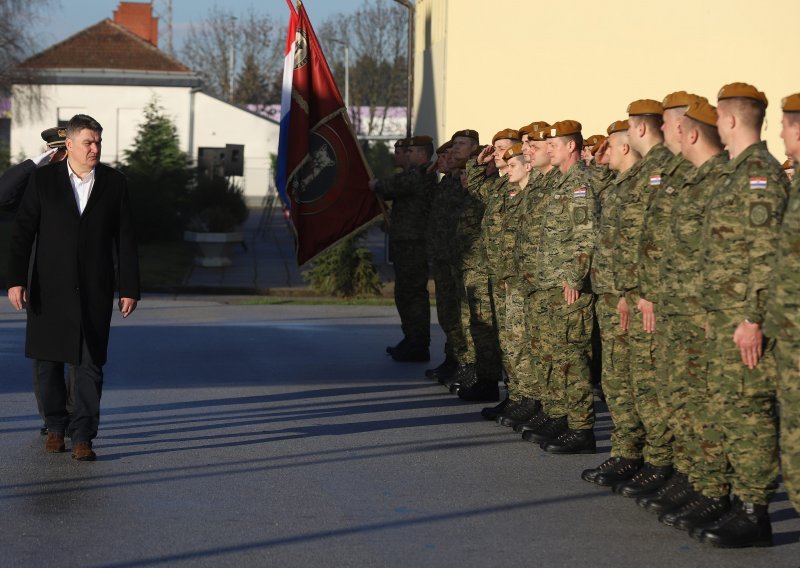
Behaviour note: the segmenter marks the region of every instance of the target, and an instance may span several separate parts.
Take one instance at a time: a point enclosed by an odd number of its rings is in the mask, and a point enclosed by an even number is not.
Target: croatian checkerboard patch
[[[761,177],[750,177],[750,189],[766,189],[767,185],[767,178]]]
[[[653,175],[649,177],[649,182],[651,186],[657,186],[661,184],[662,179],[661,175]]]
[[[581,188],[576,188],[574,191],[574,197],[586,197],[586,193],[587,191],[585,187],[579,187]]]

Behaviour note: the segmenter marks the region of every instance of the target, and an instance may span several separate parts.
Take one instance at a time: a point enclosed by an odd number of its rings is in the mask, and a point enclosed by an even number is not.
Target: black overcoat
[[[81,335],[85,336],[94,364],[105,364],[116,280],[121,297],[140,299],[138,257],[125,177],[120,172],[103,164],[96,165],[94,185],[83,214],[79,212],[64,160],[38,169],[32,173],[14,222],[11,238],[7,287],[27,286],[28,302],[26,357],[76,364],[80,363]],[[28,276],[31,254],[34,258],[29,283]],[[115,270],[115,256],[119,264]]]

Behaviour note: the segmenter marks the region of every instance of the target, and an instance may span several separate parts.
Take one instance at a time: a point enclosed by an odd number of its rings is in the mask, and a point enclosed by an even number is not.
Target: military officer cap
[[[582,129],[581,123],[573,120],[565,120],[563,121],[559,121],[553,124],[549,129],[548,138],[554,138],[576,134],[580,134]]]
[[[607,132],[609,136],[614,133],[617,132],[627,131],[629,127],[629,120],[618,120],[611,123],[607,129]]]
[[[662,116],[664,108],[661,102],[650,99],[640,99],[642,100],[637,100],[630,103],[627,108],[627,112],[629,116],[655,115]]]
[[[537,141],[545,141],[549,137],[550,129],[550,124],[546,128],[533,133],[533,134],[529,135],[529,139]]]
[[[782,112],[800,112],[800,93],[796,93],[783,98],[782,103]]]
[[[512,147],[505,151],[502,157],[506,162],[512,158],[523,155],[523,143],[515,143]]]
[[[550,127],[549,123],[541,121],[535,121],[519,129],[519,133],[520,137],[524,135],[528,135],[529,139],[533,139],[532,135],[539,131]]]
[[[405,138],[403,139],[398,140],[394,143],[395,148],[402,147],[407,147],[409,139]]]
[[[674,108],[687,107],[697,99],[708,100],[703,97],[683,91],[678,91],[668,94],[662,101],[663,110],[666,110]]]
[[[584,138],[583,147],[592,147],[598,146],[604,141],[606,137],[601,134],[595,134],[585,139]]]
[[[406,145],[410,147],[415,147],[432,145],[433,141],[432,137],[425,135],[415,136],[408,139]]]
[[[478,143],[480,143],[479,134],[476,130],[466,129],[455,132],[451,138],[452,141],[457,137],[465,137],[470,138],[474,140]]]
[[[505,139],[519,141],[521,138],[519,131],[512,129],[504,129],[495,134],[492,140],[492,144],[496,143],[498,140]]]
[[[733,98],[747,98],[761,102],[766,108],[768,105],[768,100],[765,94],[753,86],[745,83],[736,82],[723,86],[718,93],[718,101]]]
[[[716,108],[706,100],[697,100],[690,105],[685,114],[685,116],[704,124],[705,124],[716,128],[717,116]]]
[[[64,127],[52,127],[41,132],[41,138],[45,141],[48,148],[65,148],[66,130]]]
[[[443,144],[436,150],[436,155],[440,155],[444,153],[449,149],[452,147],[452,140],[448,141]]]

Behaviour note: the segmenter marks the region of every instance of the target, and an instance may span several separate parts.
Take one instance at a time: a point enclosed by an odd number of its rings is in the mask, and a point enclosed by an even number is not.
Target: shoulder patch
[[[660,175],[651,175],[649,178],[649,184],[652,186],[658,186],[660,185],[662,180],[662,176]]]
[[[750,177],[750,189],[767,189],[767,178],[763,177]]]
[[[749,219],[752,226],[758,227],[766,225],[769,223],[771,214],[771,207],[769,203],[763,203],[759,202],[751,205],[750,212],[750,217]]]
[[[577,207],[573,212],[573,217],[575,224],[583,224],[587,221],[588,215],[586,207]]]

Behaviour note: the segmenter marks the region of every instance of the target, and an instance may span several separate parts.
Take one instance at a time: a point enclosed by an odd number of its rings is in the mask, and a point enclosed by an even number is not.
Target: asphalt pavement
[[[398,319],[392,307],[351,306],[243,305],[225,303],[225,298],[146,297],[130,319],[114,318],[95,464],[74,462],[68,454],[46,454],[30,385],[30,363],[23,357],[24,317],[0,302],[0,443],[1,565],[16,567],[248,566],[471,567],[587,566],[602,567],[797,567],[800,563],[800,522],[782,488],[770,508],[776,545],[770,549],[716,550],[692,541],[685,533],[663,526],[631,501],[580,480],[580,471],[607,458],[610,420],[602,411],[597,424],[600,452],[593,456],[552,456],[478,415],[482,404],[464,404],[422,376],[427,365],[394,363],[383,348],[399,339]],[[438,332],[432,351],[437,360],[443,346]]]

